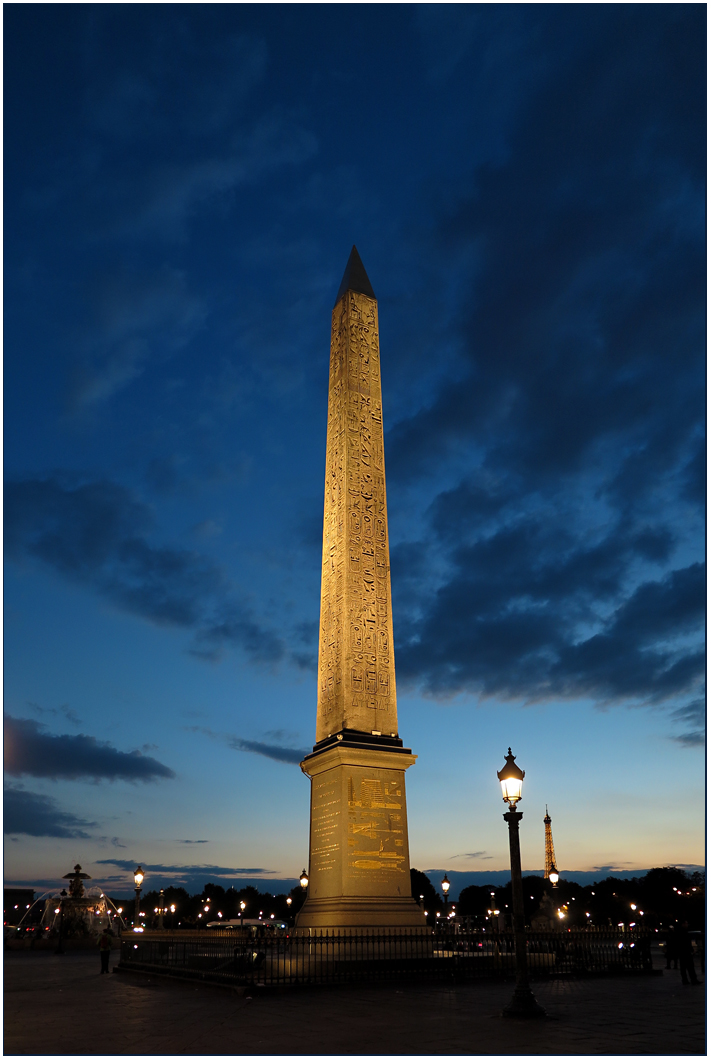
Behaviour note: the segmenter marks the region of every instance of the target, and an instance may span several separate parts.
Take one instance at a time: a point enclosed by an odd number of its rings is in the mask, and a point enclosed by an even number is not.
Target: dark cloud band
[[[4,723],[5,772],[13,776],[29,775],[54,779],[98,779],[138,781],[152,781],[175,777],[173,770],[151,757],[137,751],[121,752],[110,744],[86,735],[53,735],[43,731],[41,726],[33,720],[21,719],[6,715]]]
[[[144,870],[153,874],[194,874],[198,872],[211,876],[222,877],[254,876],[269,875],[272,871],[261,867],[239,868],[210,865],[170,865],[141,863]],[[136,869],[136,861],[111,859],[106,859],[95,862],[100,865],[109,865],[132,872]]]
[[[230,733],[217,733],[205,727],[191,726],[188,731],[198,732],[223,743],[234,750],[243,751],[260,755],[276,761],[291,764],[299,764],[309,752],[307,749],[300,749],[277,744],[258,741],[247,740]]]
[[[218,566],[197,552],[150,543],[147,536],[151,523],[151,511],[122,486],[106,481],[71,486],[53,477],[5,484],[5,538],[7,554],[12,558],[30,557],[41,561],[73,581],[88,585],[123,609],[154,623],[188,629],[195,635],[193,654],[213,660],[225,644],[240,646],[254,661],[276,661],[285,651],[278,637],[259,623],[244,604],[239,601]]]
[[[27,835],[37,837],[43,836],[57,838],[91,839],[86,829],[94,826],[95,823],[61,810],[53,798],[28,791],[18,787],[9,786],[4,789],[4,833],[10,835]]]

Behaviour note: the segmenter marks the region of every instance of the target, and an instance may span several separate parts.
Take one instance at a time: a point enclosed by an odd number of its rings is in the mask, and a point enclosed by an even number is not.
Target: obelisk
[[[417,759],[398,736],[385,477],[377,300],[355,245],[348,260],[332,315],[323,538],[316,745],[300,766],[311,779],[310,845],[308,897],[296,921],[297,929],[423,927],[425,916],[411,896],[404,771]]]

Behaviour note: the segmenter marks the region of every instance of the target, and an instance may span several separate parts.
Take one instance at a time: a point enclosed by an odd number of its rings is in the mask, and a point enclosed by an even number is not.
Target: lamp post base
[[[548,1016],[545,1009],[539,1005],[529,987],[517,985],[510,1003],[502,1012],[502,1016],[508,1018],[539,1018]]]

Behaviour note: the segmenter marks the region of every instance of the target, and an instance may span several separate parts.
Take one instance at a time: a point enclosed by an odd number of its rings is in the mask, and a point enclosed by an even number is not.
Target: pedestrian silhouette
[[[109,974],[109,962],[111,947],[111,936],[107,926],[99,938],[98,945],[100,954],[101,964],[101,969],[100,974]]]
[[[678,956],[682,982],[683,985],[695,984],[699,983],[694,966],[693,959],[693,948],[692,941],[689,935],[688,926],[688,921],[685,920],[680,923],[678,921],[675,927],[676,948]]]

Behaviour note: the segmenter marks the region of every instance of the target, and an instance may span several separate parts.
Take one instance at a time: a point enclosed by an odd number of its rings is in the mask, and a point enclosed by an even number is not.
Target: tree
[[[442,901],[428,877],[423,872],[411,867],[410,872],[412,897],[419,903],[422,895],[424,899],[424,908],[431,916],[439,912],[443,912],[444,907]]]

